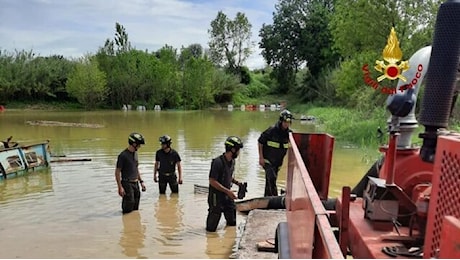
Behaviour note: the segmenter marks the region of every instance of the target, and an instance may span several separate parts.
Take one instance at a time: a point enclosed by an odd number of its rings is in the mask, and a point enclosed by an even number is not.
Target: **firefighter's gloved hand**
[[[240,183],[238,184],[239,188],[238,193],[238,199],[242,199],[244,198],[247,191],[247,182],[243,182],[245,183]]]

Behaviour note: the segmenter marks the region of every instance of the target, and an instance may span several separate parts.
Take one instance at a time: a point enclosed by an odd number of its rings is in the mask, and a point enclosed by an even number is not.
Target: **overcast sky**
[[[277,0],[0,0],[0,50],[12,51],[17,50],[31,50],[42,56],[58,54],[68,57],[80,57],[87,53],[96,53],[99,47],[104,45],[106,38],[114,39],[115,23],[118,22],[124,26],[128,34],[129,40],[135,49],[154,51],[167,44],[179,49],[197,42],[207,49],[209,38],[208,31],[211,21],[216,18],[218,10],[222,10],[230,19],[234,19],[236,12],[244,12],[252,26],[252,36],[255,43],[253,55],[247,60],[246,65],[251,68],[261,68],[265,65],[258,46],[259,39],[258,34],[263,23],[271,24]]]

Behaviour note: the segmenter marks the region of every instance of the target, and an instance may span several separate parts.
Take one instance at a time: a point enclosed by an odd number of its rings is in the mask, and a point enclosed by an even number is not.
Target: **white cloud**
[[[118,22],[125,27],[132,45],[139,49],[156,50],[167,44],[177,48],[199,42],[205,49],[209,40],[208,30],[211,22],[216,16],[218,11],[222,10],[228,17],[233,18],[237,12],[245,13],[253,27],[254,54],[247,60],[247,66],[251,68],[260,68],[264,66],[264,61],[260,54],[258,33],[263,23],[271,23],[275,4],[277,0],[128,0],[112,0],[108,1],[100,0],[33,0],[25,1],[5,0],[0,11],[0,49],[9,50],[31,50],[42,55],[60,54],[69,57],[78,57],[88,53],[95,53],[104,43],[107,38],[113,39],[115,32],[115,23]]]

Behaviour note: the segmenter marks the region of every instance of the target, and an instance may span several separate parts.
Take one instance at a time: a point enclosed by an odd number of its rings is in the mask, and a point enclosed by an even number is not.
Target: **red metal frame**
[[[344,187],[342,197],[337,198],[336,212],[327,212],[320,201],[327,196],[331,167],[334,138],[326,134],[290,134],[291,147],[288,154],[288,168],[286,202],[288,229],[288,244],[291,258],[343,258],[349,248],[354,258],[391,258],[381,251],[383,247],[394,246],[403,246],[404,242],[411,241],[421,234],[416,230],[410,230],[408,226],[398,227],[399,233],[394,229],[380,231],[374,227],[377,223],[364,218],[363,199],[350,200],[350,187]],[[424,257],[458,258],[460,254],[460,178],[460,136],[439,137],[434,165],[421,161],[418,148],[398,150],[393,144],[382,148],[388,159],[380,171],[380,177],[387,181],[387,188],[405,197],[411,205],[407,205],[399,198],[402,205],[409,207],[414,203],[412,195],[418,198],[421,192],[420,185],[433,183],[427,219],[427,229],[425,233]],[[331,225],[335,221],[339,229],[339,241],[335,238]],[[397,138],[396,134],[389,142],[394,144]]]
[[[460,219],[456,218],[452,216],[446,216],[443,220],[441,235],[441,241],[444,241],[440,245],[439,258],[444,259],[460,259]]]
[[[339,240],[342,251],[346,250],[346,246],[348,246],[354,258],[386,258],[390,257],[381,251],[383,247],[396,245],[403,246],[402,242],[390,238],[400,237],[409,238],[410,232],[409,227],[399,227],[399,235],[390,223],[386,222],[371,221],[364,218],[365,214],[363,207],[363,199],[359,198],[351,202],[348,187],[343,187],[342,197],[338,199],[336,207],[337,217],[340,233]],[[381,151],[385,152],[385,161],[379,175],[381,178],[386,180],[386,188],[397,197],[401,204],[411,211],[413,211],[415,206],[406,192],[412,194],[412,188],[421,181],[430,181],[432,173],[428,171],[423,171],[420,175],[420,166],[422,166],[422,170],[432,169],[432,166],[428,164],[411,164],[406,162],[417,162],[421,161],[418,156],[418,149],[398,150],[396,146],[397,143],[398,133],[391,133],[388,147],[382,147]],[[400,183],[404,185],[409,185],[400,187]]]
[[[395,166],[397,155],[396,147],[397,143],[397,138],[399,135],[399,133],[391,133],[387,152],[386,150],[385,163],[385,173],[386,185],[390,185],[394,184]]]
[[[286,190],[286,213],[288,225],[288,233],[291,258],[343,258],[341,251],[328,220],[328,215],[322,204],[319,194],[327,198],[334,140],[332,136],[325,134],[308,134],[290,133],[290,140],[291,145],[288,154],[288,170]],[[312,181],[313,178],[319,182]],[[301,147],[301,152],[297,147]]]
[[[439,257],[440,248],[442,244],[446,243],[442,235],[443,220],[445,216],[453,216],[460,219],[460,136],[442,136],[438,137],[434,165],[434,173],[432,183],[432,191],[429,205],[424,252],[424,258],[435,258]],[[457,242],[459,238],[458,233],[456,233]]]
[[[411,196],[413,188],[417,185],[421,183],[431,183],[433,172],[433,164],[422,161],[419,155],[419,148],[413,148],[407,149],[396,150],[396,157],[394,167],[393,182],[397,185],[409,196]],[[380,178],[384,179],[388,179],[388,172],[387,168],[388,166],[385,162],[381,169],[379,174]],[[381,147],[379,151],[386,153],[389,147]]]
[[[382,252],[382,248],[386,246],[391,246],[395,245],[402,246],[402,243],[395,241],[390,241],[386,239],[400,236],[395,230],[383,231],[385,230],[376,230],[370,220],[364,219],[364,210],[362,207],[363,202],[362,198],[358,198],[354,201],[351,201],[349,205],[348,239],[348,245],[352,254],[353,258],[360,258],[371,259],[375,258],[379,259],[390,258],[389,256]],[[405,227],[399,227],[401,237],[409,237],[409,228]],[[336,210],[337,212],[341,211],[345,204],[342,200],[342,198],[338,198]]]
[[[308,170],[308,174],[320,198],[324,200],[328,198],[329,185],[331,170],[333,152],[334,142],[334,138],[327,134],[322,134],[312,133],[306,134],[296,133],[292,133],[293,142],[291,139],[291,144],[295,143],[300,154],[302,160]]]
[[[338,212],[337,213],[337,217],[339,221],[339,245],[341,249],[343,255],[346,256],[347,254],[348,247],[349,241],[349,221],[350,199],[351,191],[350,187],[343,187],[342,190],[342,206]]]

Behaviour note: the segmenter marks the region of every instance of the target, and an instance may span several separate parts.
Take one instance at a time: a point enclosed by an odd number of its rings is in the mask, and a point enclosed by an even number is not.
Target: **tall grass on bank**
[[[71,110],[78,111],[83,110],[83,106],[80,104],[76,102],[67,102],[47,101],[9,101],[7,107],[7,109],[11,109],[34,110],[67,110],[65,111]]]
[[[386,128],[387,128],[386,121],[388,117],[384,109],[377,108],[373,111],[360,111],[352,109],[329,107],[316,107],[308,110],[306,113],[316,117],[320,131],[326,132],[334,136],[339,144],[347,144],[363,148],[368,147],[377,147],[383,142],[385,142],[386,135],[379,139],[377,132],[379,126],[384,133]]]

